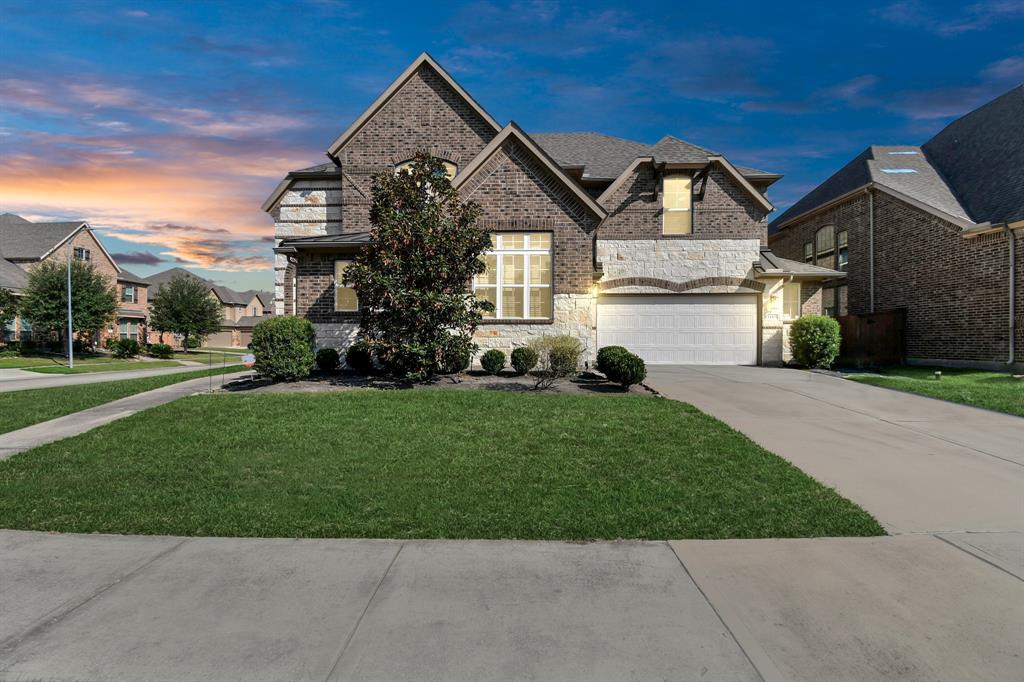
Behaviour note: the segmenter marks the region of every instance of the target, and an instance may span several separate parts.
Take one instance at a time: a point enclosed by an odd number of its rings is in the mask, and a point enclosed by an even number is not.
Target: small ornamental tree
[[[357,292],[361,314],[359,337],[390,372],[418,381],[451,368],[455,359],[468,358],[478,350],[471,338],[485,311],[493,310],[492,304],[477,299],[467,288],[473,276],[485,270],[482,254],[490,247],[489,235],[474,224],[481,211],[475,203],[460,201],[440,160],[425,154],[418,154],[409,168],[397,173],[381,172],[373,177],[370,217],[372,246],[360,252],[345,272],[345,279]]]
[[[20,307],[22,315],[30,322],[34,330],[56,332],[62,340],[66,340],[67,330],[67,264],[62,262],[45,261],[29,271]],[[98,271],[92,263],[85,261],[71,260],[72,326],[73,332],[84,335],[91,335],[102,328],[114,317],[117,306],[117,298],[114,285]]]
[[[5,329],[8,325],[12,323],[17,315],[18,303],[17,299],[11,291],[0,287],[0,330]],[[2,336],[0,336],[0,341],[2,341]]]
[[[185,352],[189,352],[191,338],[197,339],[218,331],[222,322],[222,313],[220,304],[209,295],[209,284],[193,276],[180,274],[161,287],[152,298],[150,302],[150,327],[160,332],[169,332],[182,335],[182,346]]]

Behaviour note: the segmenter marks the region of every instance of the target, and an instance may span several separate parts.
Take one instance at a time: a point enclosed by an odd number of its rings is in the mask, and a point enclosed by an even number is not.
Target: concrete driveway
[[[1024,419],[862,384],[827,375],[788,369],[749,367],[676,367],[650,366],[648,383],[667,397],[687,402],[722,420],[865,508],[891,533],[969,531],[1024,531]]]

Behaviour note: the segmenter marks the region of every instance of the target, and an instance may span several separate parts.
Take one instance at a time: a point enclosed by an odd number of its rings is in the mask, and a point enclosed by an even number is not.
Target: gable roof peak
[[[366,111],[365,111],[328,147],[327,154],[333,161],[337,161],[337,155],[345,145],[366,123],[369,119],[391,99],[412,76],[425,66],[432,68],[497,134],[502,128],[493,117],[477,103],[433,57],[424,51],[388,86]]]

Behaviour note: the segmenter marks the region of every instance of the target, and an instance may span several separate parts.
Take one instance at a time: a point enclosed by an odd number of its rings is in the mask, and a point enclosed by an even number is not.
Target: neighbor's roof
[[[126,270],[122,269],[117,278],[118,281],[121,281],[144,286],[149,286],[151,281]]]
[[[181,275],[190,276],[212,285],[211,281],[201,277],[183,268],[176,267],[148,276],[147,279],[151,286],[156,290],[176,277]]]
[[[256,295],[265,308],[272,306],[274,301],[274,295],[272,292],[258,291]]]
[[[217,285],[212,285],[211,289],[218,298],[224,303],[238,305],[246,305],[251,301],[252,296],[234,290],[228,287]]]
[[[721,156],[715,152],[672,136],[666,136],[653,145],[643,143],[593,132],[573,132],[569,133],[539,133],[530,135],[541,147],[563,167],[583,167],[583,179],[617,179],[638,157],[650,157],[657,163],[701,164],[708,163],[710,157]],[[735,166],[743,175],[749,178],[779,179],[781,175],[742,166]]]
[[[769,249],[761,249],[759,260],[754,262],[754,270],[757,275],[772,275],[791,276],[798,279],[829,279],[847,277],[845,272],[830,269],[803,262],[782,258],[776,255]]]
[[[0,288],[7,289],[14,291],[19,291],[25,288],[27,281],[27,274],[21,267],[0,257]]]
[[[39,223],[34,223],[14,214],[7,213],[0,216],[0,253],[9,260],[40,260],[51,252],[87,223],[83,221]]]
[[[873,184],[931,208],[957,223],[971,222],[970,218],[941,175],[917,146],[886,146],[872,145],[771,222],[769,232],[775,232],[796,218],[860,189]]]
[[[1011,223],[1024,219],[1024,84],[1019,86],[951,123],[921,147],[929,161],[937,168],[974,222]]]

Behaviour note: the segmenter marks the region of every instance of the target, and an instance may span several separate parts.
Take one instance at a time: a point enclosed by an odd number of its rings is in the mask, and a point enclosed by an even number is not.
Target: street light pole
[[[73,247],[69,243],[68,247],[67,264],[67,322],[68,344],[68,352],[69,368],[74,369],[73,340],[72,307],[72,287],[71,264]]]

